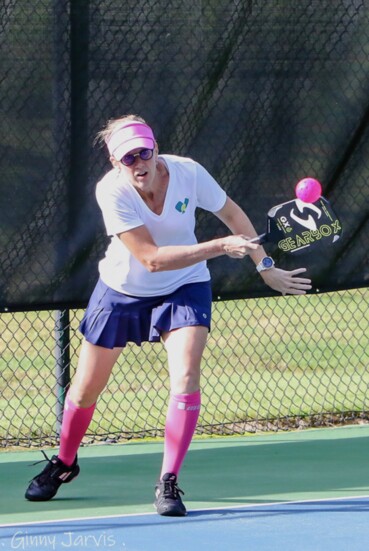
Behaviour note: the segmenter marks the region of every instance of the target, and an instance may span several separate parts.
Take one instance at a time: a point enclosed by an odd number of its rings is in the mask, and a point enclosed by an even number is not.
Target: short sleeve
[[[96,198],[99,206],[102,212],[103,218],[107,233],[110,236],[118,234],[140,226],[144,224],[137,211],[131,198],[128,190],[121,186],[112,186],[111,182],[103,180],[97,184],[96,191]]]
[[[203,166],[196,162],[197,186],[197,199],[199,207],[211,212],[217,212],[223,207],[226,201],[226,193],[217,182]]]

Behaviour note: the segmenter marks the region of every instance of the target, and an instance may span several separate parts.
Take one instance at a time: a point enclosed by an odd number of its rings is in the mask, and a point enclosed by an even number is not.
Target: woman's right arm
[[[123,232],[118,235],[123,244],[127,247],[133,256],[150,272],[154,272],[181,269],[195,264],[202,261],[218,257],[223,255],[227,255],[233,258],[243,258],[260,246],[255,243],[251,243],[242,235],[233,235],[208,241],[207,242],[190,245],[157,246],[147,228],[143,225],[128,231]]]

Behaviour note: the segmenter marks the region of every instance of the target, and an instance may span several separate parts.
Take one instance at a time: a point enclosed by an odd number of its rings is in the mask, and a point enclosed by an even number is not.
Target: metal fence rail
[[[302,427],[353,420],[365,422],[369,408],[369,307],[369,289],[362,289],[297,297],[263,298],[213,303],[213,327],[204,359],[202,381],[203,405],[196,434],[228,434]],[[0,314],[0,374],[1,407],[0,428],[1,446],[21,445],[34,446],[57,443],[62,406],[69,377],[75,371],[80,343],[78,323],[82,313],[79,309],[61,312],[40,311]],[[162,345],[145,343],[142,348],[129,344],[116,366],[108,386],[101,396],[85,442],[162,436],[168,395],[165,354]]]

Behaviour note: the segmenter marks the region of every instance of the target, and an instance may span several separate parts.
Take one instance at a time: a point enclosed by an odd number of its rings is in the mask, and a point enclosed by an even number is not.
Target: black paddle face
[[[279,249],[284,252],[295,253],[302,251],[306,252],[318,246],[328,246],[336,242],[340,237],[342,233],[342,227],[340,221],[334,213],[329,203],[325,198],[322,197],[314,203],[305,203],[298,199],[295,199],[273,207],[268,213],[267,231],[266,240],[276,243]]]

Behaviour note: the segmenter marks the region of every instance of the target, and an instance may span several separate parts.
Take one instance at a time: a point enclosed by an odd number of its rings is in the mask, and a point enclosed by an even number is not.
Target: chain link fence
[[[364,0],[201,0],[51,0],[4,0],[0,8],[1,73],[0,78],[0,431],[1,446],[56,444],[66,389],[75,370],[80,340],[77,325],[97,277],[97,264],[107,243],[94,195],[96,182],[108,168],[107,155],[93,147],[94,137],[109,118],[132,112],[140,114],[154,127],[161,152],[190,156],[202,163],[246,211],[261,234],[265,227],[265,213],[271,206],[290,199],[293,184],[306,175],[316,176],[343,223],[344,235],[334,247],[302,261],[319,292],[303,297],[274,297],[256,275],[253,265],[221,257],[210,262],[215,297],[213,326],[203,364],[203,406],[197,432],[201,434],[230,434],[261,430],[275,430],[350,421],[366,421],[368,409],[369,233],[368,218],[369,172],[369,10]],[[128,346],[98,404],[86,441],[162,436],[168,394],[165,355],[160,343],[141,347]],[[217,218],[201,211],[197,231],[199,242],[225,233]],[[288,269],[299,267],[301,261],[275,253],[278,266]]]
[[[203,404],[196,434],[233,434],[266,430],[282,430],[351,422],[366,422],[369,417],[369,330],[369,289],[362,289],[298,297],[263,298],[213,303],[213,325],[203,363],[202,374]],[[0,319],[1,389],[1,410],[0,433],[2,446],[19,445],[32,446],[57,444],[61,400],[69,377],[74,374],[81,338],[77,328],[82,313],[79,309],[62,313],[69,318],[64,325],[64,367],[62,371],[56,369],[61,354],[54,348],[61,332],[57,322],[61,314],[47,311],[1,314]],[[145,343],[142,348],[132,344],[126,348],[114,369],[110,382],[101,396],[85,442],[104,441],[114,442],[127,439],[162,436],[169,392],[165,352],[162,345]],[[70,350],[67,344],[70,337]]]

